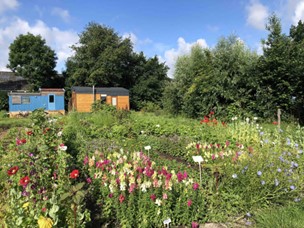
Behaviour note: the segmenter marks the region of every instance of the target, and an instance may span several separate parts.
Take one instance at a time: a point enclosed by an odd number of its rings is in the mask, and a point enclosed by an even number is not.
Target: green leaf
[[[73,195],[70,193],[65,193],[61,196],[60,201],[62,201],[71,196]]]
[[[80,190],[81,188],[82,190],[82,186],[83,187],[85,183],[84,182],[80,182],[82,183],[79,183],[76,185],[72,187],[72,191],[75,192]]]

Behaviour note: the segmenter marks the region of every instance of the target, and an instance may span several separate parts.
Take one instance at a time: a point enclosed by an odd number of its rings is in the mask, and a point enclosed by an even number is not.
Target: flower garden
[[[254,225],[254,214],[264,208],[269,208],[280,205],[301,204],[303,197],[303,127],[284,125],[280,128],[274,124],[263,124],[261,120],[255,117],[242,119],[235,117],[225,123],[217,120],[215,113],[211,112],[200,121],[187,119],[158,116],[147,113],[136,113],[107,109],[88,114],[78,113],[71,113],[67,116],[47,117],[42,110],[33,111],[29,126],[11,128],[1,140],[0,149],[0,226],[5,227],[97,227],[105,226],[116,227],[153,227],[176,226],[195,227],[208,222],[232,222],[243,221],[244,226]],[[193,160],[193,156],[201,156],[203,160],[201,166]]]

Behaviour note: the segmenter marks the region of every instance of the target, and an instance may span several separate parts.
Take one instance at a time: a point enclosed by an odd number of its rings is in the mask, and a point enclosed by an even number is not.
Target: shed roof
[[[94,90],[95,93],[100,94],[105,94],[111,96],[129,96],[129,90],[126,89],[121,87],[95,87]],[[93,93],[93,87],[81,87],[75,86],[71,88],[72,91],[77,93],[84,94]]]

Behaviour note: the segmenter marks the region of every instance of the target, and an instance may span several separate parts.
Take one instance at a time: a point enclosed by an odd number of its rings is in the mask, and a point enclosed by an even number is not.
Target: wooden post
[[[279,130],[280,129],[281,121],[281,111],[279,107],[277,111],[278,125]]]

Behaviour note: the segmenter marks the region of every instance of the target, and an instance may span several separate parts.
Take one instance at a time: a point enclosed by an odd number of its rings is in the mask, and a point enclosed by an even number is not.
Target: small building
[[[72,94],[69,107],[73,110],[80,112],[90,112],[93,102],[100,100],[100,101],[114,106],[118,109],[123,109],[128,110],[130,109],[129,100],[129,90],[121,87],[79,87],[75,86],[71,88]]]
[[[16,91],[12,91],[8,93],[9,99],[9,113],[10,117],[17,116],[24,116],[36,109],[43,108],[46,112],[51,114],[56,113],[65,114],[64,103],[64,94],[65,90],[61,88],[62,89],[56,88],[41,88],[38,92]]]

